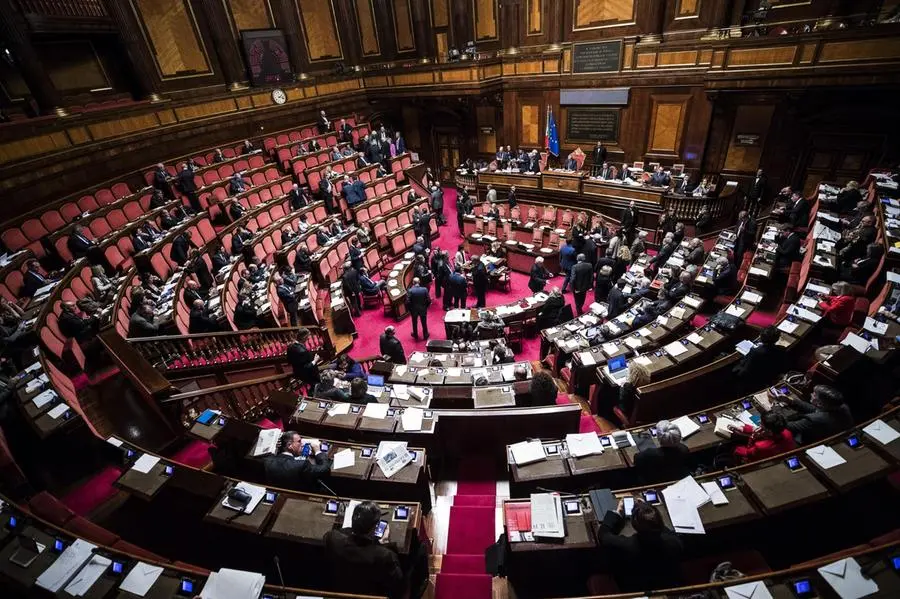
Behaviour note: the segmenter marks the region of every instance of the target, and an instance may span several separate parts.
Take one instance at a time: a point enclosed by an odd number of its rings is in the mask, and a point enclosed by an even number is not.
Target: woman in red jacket
[[[764,459],[795,449],[797,446],[791,433],[786,427],[786,421],[783,415],[773,412],[768,412],[762,416],[761,425],[758,429],[748,425],[741,428],[729,427],[735,435],[749,435],[746,445],[737,447],[734,452],[736,460],[742,463],[746,463]]]
[[[841,327],[845,327],[849,325],[852,320],[855,301],[850,284],[842,281],[833,284],[831,288],[831,292],[828,296],[822,297],[818,304],[818,308],[823,311],[823,317],[832,324]]]

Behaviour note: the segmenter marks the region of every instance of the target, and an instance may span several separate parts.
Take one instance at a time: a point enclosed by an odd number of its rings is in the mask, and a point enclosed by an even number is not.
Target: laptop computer
[[[368,392],[376,397],[383,392],[384,382],[384,375],[375,375],[369,374],[367,376],[368,388]]]
[[[620,379],[628,375],[627,361],[625,356],[618,356],[608,360],[608,369],[611,377],[615,379]]]

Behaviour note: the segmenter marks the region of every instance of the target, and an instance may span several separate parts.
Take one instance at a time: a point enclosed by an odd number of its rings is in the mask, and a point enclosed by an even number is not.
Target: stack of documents
[[[854,333],[850,333],[841,341],[841,345],[849,346],[863,355],[871,349],[878,350],[879,347],[877,339],[868,340]]]
[[[872,437],[884,445],[886,445],[900,438],[900,433],[882,420],[879,419],[874,421],[863,429],[863,432]]]
[[[332,470],[339,470],[352,467],[355,465],[355,455],[352,449],[346,448],[334,454],[333,459]]]
[[[65,587],[65,592],[70,595],[75,596],[84,596],[112,563],[111,559],[98,555],[93,555],[87,563],[72,579]]]
[[[685,439],[699,430],[700,426],[690,418],[687,416],[682,416],[670,422],[678,427],[682,435],[682,439]]]
[[[75,574],[88,562],[97,546],[82,539],[78,539],[68,546],[63,552],[36,580],[36,585],[54,593],[61,589],[65,583],[72,579]]]
[[[375,403],[367,403],[363,412],[363,417],[377,419],[385,419],[389,408],[389,404]]]
[[[580,457],[603,453],[603,448],[599,438],[595,432],[589,432],[591,433],[567,434],[566,439],[569,455],[576,457]]]
[[[413,407],[407,407],[401,415],[401,421],[404,431],[418,431],[422,429],[422,427],[424,412],[421,408]]]
[[[540,493],[531,495],[530,499],[531,511],[531,532],[536,537],[565,538],[565,526],[560,495],[556,493]]]
[[[719,416],[716,420],[714,432],[719,436],[728,439],[732,438],[732,432],[729,427],[732,426],[740,430],[743,426],[739,421],[723,416]]]
[[[510,450],[513,460],[516,465],[520,466],[536,462],[545,459],[545,455],[542,444],[539,439],[534,441],[525,441],[514,444],[510,446]]]
[[[256,457],[275,453],[278,441],[282,433],[281,429],[265,429],[260,431],[253,450],[252,456]]]
[[[376,453],[378,466],[386,478],[390,478],[406,465],[413,461],[412,455],[406,450],[406,442],[397,443],[381,442]]]
[[[688,476],[662,491],[673,528],[676,533],[689,534],[705,534],[705,530],[699,515],[698,509],[703,505],[710,502],[710,497],[692,476]]]
[[[223,568],[216,572],[211,573],[200,594],[201,599],[255,599],[259,596],[265,583],[265,576],[257,573]]]
[[[137,472],[145,474],[149,473],[152,468],[160,461],[160,457],[150,454],[144,454],[136,460],[131,469]]]

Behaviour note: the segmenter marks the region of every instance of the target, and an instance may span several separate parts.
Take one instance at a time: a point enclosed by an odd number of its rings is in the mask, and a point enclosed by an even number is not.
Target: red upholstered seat
[[[88,540],[108,547],[111,546],[119,540],[118,536],[104,528],[80,516],[76,516],[66,524],[67,530],[78,536]]]
[[[28,502],[29,507],[34,514],[58,526],[65,526],[71,519],[75,517],[75,513],[68,508],[55,497],[46,491],[42,491],[31,498]]]

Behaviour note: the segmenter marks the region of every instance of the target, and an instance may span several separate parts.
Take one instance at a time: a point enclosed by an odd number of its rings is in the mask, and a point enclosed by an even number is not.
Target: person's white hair
[[[682,434],[677,425],[667,420],[658,421],[657,428],[658,435],[657,438],[660,446],[665,447],[672,447],[678,445],[682,439]]]
[[[664,243],[673,241],[674,237],[673,233],[669,232],[670,233],[666,233],[663,239]]]
[[[543,257],[538,256],[538,257],[535,258],[535,263],[538,264],[543,264],[544,260]]]
[[[646,239],[648,236],[648,232],[642,230],[638,232],[638,237],[641,239]]]

